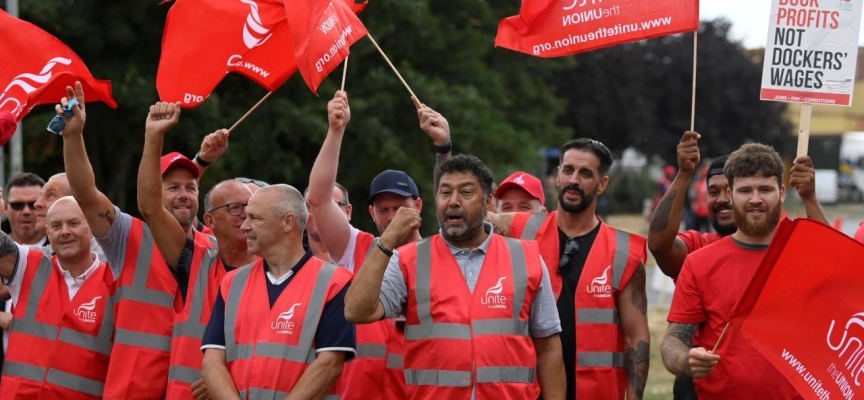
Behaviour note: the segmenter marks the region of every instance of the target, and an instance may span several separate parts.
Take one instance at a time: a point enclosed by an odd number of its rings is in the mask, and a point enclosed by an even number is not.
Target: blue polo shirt
[[[325,304],[315,335],[315,343],[316,353],[324,351],[341,351],[346,353],[345,362],[355,357],[356,342],[355,326],[347,321],[344,316],[344,298],[350,284],[349,283],[332,299]],[[220,291],[215,302],[210,320],[204,334],[201,347],[202,351],[211,348],[224,350],[226,343],[224,330],[225,322],[225,302]],[[293,278],[312,256],[311,250],[307,252],[285,276],[277,278],[269,274],[266,261],[264,261],[264,273],[256,279],[264,279],[266,283],[270,307],[272,308],[279,296],[289,285]]]

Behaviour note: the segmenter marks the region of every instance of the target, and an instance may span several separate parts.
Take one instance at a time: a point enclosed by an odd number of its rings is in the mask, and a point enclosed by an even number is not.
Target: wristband
[[[435,152],[440,154],[444,154],[448,153],[452,151],[452,141],[448,139],[448,140],[445,144],[438,146],[433,144],[432,148]]]
[[[374,240],[374,244],[386,255],[389,257],[393,257],[393,251],[386,248],[382,242],[381,243],[380,238],[376,237]]]
[[[194,159],[200,166],[205,167],[209,166],[212,162],[205,161],[200,155],[200,151],[198,154],[197,152],[194,158]]]

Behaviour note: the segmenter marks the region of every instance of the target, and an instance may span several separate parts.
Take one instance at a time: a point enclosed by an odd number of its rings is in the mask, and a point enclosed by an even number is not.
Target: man
[[[376,247],[365,260],[346,298],[345,316],[354,323],[371,323],[385,317],[394,318],[404,313],[406,320],[405,379],[412,399],[444,398],[449,399],[536,398],[538,385],[545,399],[563,399],[566,391],[559,334],[561,327],[555,311],[548,276],[535,243],[504,238],[492,232],[493,226],[483,222],[491,201],[492,175],[482,162],[474,156],[458,155],[442,163],[436,171],[437,190],[436,205],[441,234],[405,245],[394,251],[395,245],[416,234],[420,224],[419,212],[409,208],[400,208],[395,219],[375,242]],[[475,294],[475,288],[485,291],[483,295]]]
[[[319,234],[315,220],[314,214],[309,210],[307,220],[305,242],[313,253],[314,256],[322,259],[329,260],[330,256],[324,243]],[[350,223],[353,211],[353,206],[349,201],[348,192],[346,188],[337,182],[333,186],[332,197],[333,201],[338,205],[347,218],[347,221]],[[304,195],[307,199],[309,189],[308,186]],[[307,201],[307,209],[311,209],[309,205]]]
[[[252,266],[230,271],[223,280],[201,346],[204,356],[202,374],[212,399],[251,399],[264,398],[317,399],[340,394],[333,389],[345,362],[353,357],[355,350],[355,328],[344,319],[344,297],[351,278],[350,272],[312,256],[301,244],[307,216],[303,196],[291,186],[278,184],[261,188],[250,198],[242,228],[246,234],[249,253],[259,256]]]
[[[650,336],[647,324],[647,306],[644,263],[646,258],[645,239],[610,227],[598,219],[595,213],[598,196],[602,195],[610,183],[608,174],[613,161],[611,153],[601,142],[591,139],[581,138],[566,142],[559,150],[559,165],[556,179],[558,210],[548,214],[531,214],[525,213],[489,215],[503,235],[537,241],[549,272],[563,329],[561,336],[567,379],[567,398],[614,399],[642,399],[648,370]]]
[[[91,233],[81,210],[71,197],[64,197],[57,201],[47,212],[48,233],[55,255],[50,257],[37,250],[14,243],[7,234],[0,233],[0,275],[10,291],[16,306],[0,391],[0,398],[8,399],[55,398],[102,399],[111,354],[114,330],[114,281],[120,274],[119,268],[100,262],[90,248]]]
[[[686,191],[693,174],[700,161],[700,154],[698,146],[699,133],[693,132],[685,132],[677,148],[679,171],[668,190],[651,216],[648,239],[648,248],[654,256],[658,266],[666,275],[676,279],[686,256],[695,251],[735,232],[737,228],[733,217],[731,201],[727,194],[729,185],[723,170],[727,156],[721,156],[712,161],[707,171],[708,197],[708,218],[716,233],[704,233],[692,230],[678,233],[682,218]],[[790,185],[796,188],[804,203],[806,213],[808,217],[827,224],[827,219],[815,195],[815,172],[810,157],[804,156],[795,159],[790,176]]]
[[[245,185],[235,180],[227,180],[216,185],[205,197],[205,220],[220,243],[218,254],[210,243],[200,243],[186,236],[180,223],[162,204],[163,196],[171,193],[172,185],[169,180],[163,184],[160,169],[160,157],[164,135],[177,124],[180,114],[179,105],[159,102],[152,106],[146,123],[144,148],[138,178],[138,203],[143,219],[151,229],[156,246],[170,267],[177,272],[178,286],[184,301],[183,311],[175,316],[168,378],[167,399],[190,399],[206,397],[207,393],[200,372],[203,356],[200,350],[200,343],[222,279],[227,271],[254,261],[254,257],[247,253],[245,234],[239,228],[245,219],[245,208],[252,193]],[[197,168],[191,171],[197,178]]]
[[[37,245],[42,246],[47,244],[47,238],[43,231],[36,229],[37,222],[35,204],[39,197],[40,190],[45,183],[43,179],[33,173],[25,172],[12,177],[6,185],[6,213],[10,224],[11,238],[16,242],[23,245]]]
[[[675,376],[692,376],[699,399],[796,399],[801,397],[784,377],[734,329],[729,329],[723,339],[722,356],[714,353],[715,348],[727,323],[727,317],[747,286],[765,254],[780,220],[782,206],[786,192],[783,183],[783,164],[778,154],[769,146],[758,144],[746,144],[731,154],[724,168],[729,185],[728,194],[731,200],[737,231],[698,251],[687,256],[680,273],[668,318],[669,324],[661,349],[664,364]]]
[[[331,260],[337,260],[339,264],[355,274],[373,248],[374,234],[359,231],[350,224],[350,214],[338,201],[339,194],[335,186],[342,139],[351,117],[347,94],[339,90],[328,105],[328,133],[310,174],[310,184],[307,199],[310,209],[310,214],[314,215],[316,236],[320,238]],[[395,326],[393,321],[381,321],[373,324],[357,327],[358,354],[356,359],[348,364],[339,385],[350,389],[342,395],[347,399],[375,399],[404,398],[406,394],[404,375],[401,364],[404,351],[404,338],[399,326]],[[420,211],[422,206],[419,190],[413,179],[404,171],[386,170],[375,177],[370,185],[369,212],[379,232],[384,232],[401,206]],[[421,128],[433,141],[437,163],[449,156],[452,147],[448,122],[442,115],[414,99]],[[421,239],[420,233],[415,231],[412,236],[406,238],[399,245]],[[378,380],[383,373],[385,377],[383,386]]]
[[[94,175],[84,146],[83,129],[86,118],[83,88],[76,81],[76,89],[67,88],[68,97],[78,99],[71,117],[63,115],[61,108],[69,103],[65,97],[56,108],[67,122],[62,134],[64,145],[64,162],[70,187],[110,264],[123,267],[123,275],[118,278],[117,314],[113,361],[110,366],[104,394],[106,398],[161,398],[165,396],[168,378],[169,360],[175,310],[183,309],[182,290],[178,290],[178,270],[172,270],[156,247],[149,226],[123,212],[96,188]],[[161,158],[163,189],[163,206],[170,211],[188,236],[200,243],[209,243],[208,237],[192,229],[192,217],[197,213],[198,179],[198,166],[179,153],[172,153]]]
[[[497,213],[520,212],[538,213],[547,212],[545,205],[545,196],[542,183],[539,179],[529,174],[522,171],[517,171],[504,180],[493,193],[497,201]]]

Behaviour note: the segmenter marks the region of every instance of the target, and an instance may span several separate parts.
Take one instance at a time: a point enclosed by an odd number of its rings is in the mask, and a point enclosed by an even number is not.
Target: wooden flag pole
[[[716,353],[716,351],[719,347],[727,332],[730,326],[730,322],[729,324],[728,321],[725,327],[712,350],[712,353]]]
[[[345,89],[345,85],[347,73],[348,57],[347,55],[346,57],[343,66],[343,71],[341,85],[341,89],[339,90],[344,91]]]
[[[395,67],[371,35],[371,34],[367,33],[367,36],[391,68],[408,91],[413,98],[417,98],[413,91],[411,89]]]
[[[807,156],[808,150],[811,117],[812,113],[812,103],[804,103],[801,107],[798,141],[797,153],[797,157]]]
[[[271,95],[273,94],[273,91],[270,91],[262,98],[250,109],[237,121],[228,129],[229,134],[232,131],[241,123],[256,109]]]
[[[695,119],[696,97],[696,89],[697,67],[698,29],[694,31],[693,46],[693,61],[692,82],[691,105],[691,110],[690,131],[695,131]]]

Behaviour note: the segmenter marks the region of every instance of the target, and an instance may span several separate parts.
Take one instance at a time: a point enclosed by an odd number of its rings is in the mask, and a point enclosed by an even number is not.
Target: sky
[[[765,47],[766,42],[770,10],[772,1],[768,0],[700,0],[700,19],[713,19],[719,17],[724,17],[732,22],[731,39],[741,40],[745,48]],[[859,45],[864,43],[864,35],[859,35]]]

